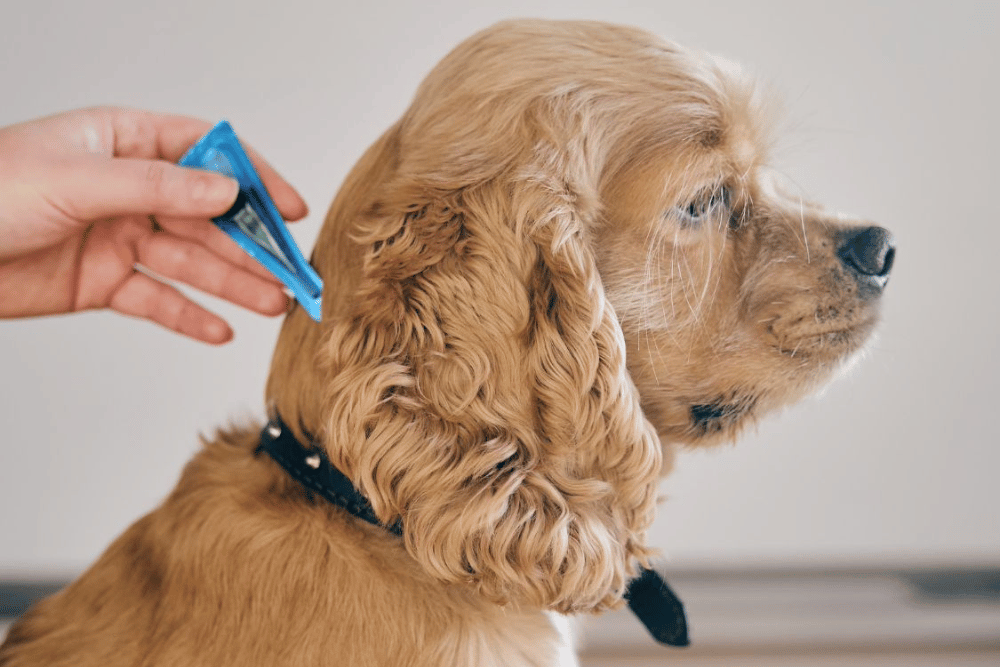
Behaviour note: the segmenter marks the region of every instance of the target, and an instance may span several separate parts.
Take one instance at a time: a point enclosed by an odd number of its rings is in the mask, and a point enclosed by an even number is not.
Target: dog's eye
[[[728,188],[720,187],[702,192],[686,205],[675,207],[671,212],[680,222],[683,227],[695,227],[700,225],[706,220],[716,215],[720,210],[729,206],[729,197]]]

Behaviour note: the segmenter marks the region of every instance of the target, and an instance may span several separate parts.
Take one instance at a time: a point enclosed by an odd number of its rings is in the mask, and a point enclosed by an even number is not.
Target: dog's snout
[[[843,236],[837,252],[843,264],[861,279],[881,289],[886,283],[894,260],[895,248],[893,238],[889,231],[876,225],[852,231]]]

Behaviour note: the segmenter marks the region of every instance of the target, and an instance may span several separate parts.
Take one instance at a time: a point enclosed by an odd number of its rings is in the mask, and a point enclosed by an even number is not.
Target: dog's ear
[[[517,182],[496,178],[465,188],[445,190],[398,182],[386,186],[354,232],[364,254],[360,283],[349,314],[336,322],[326,347],[330,381],[324,436],[334,462],[350,475],[385,523],[401,518],[407,550],[429,572],[443,581],[470,583],[495,602],[527,603],[570,613],[617,606],[636,562],[647,562],[644,533],[652,520],[661,453],[657,436],[642,414],[636,390],[625,368],[624,338],[604,292],[580,216],[570,195],[536,179]]]

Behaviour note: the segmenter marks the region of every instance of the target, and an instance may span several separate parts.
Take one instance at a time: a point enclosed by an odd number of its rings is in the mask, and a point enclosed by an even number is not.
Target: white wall
[[[678,562],[826,559],[1000,562],[1000,463],[998,317],[997,157],[1000,153],[997,16],[990,3],[869,3],[597,1],[506,2],[498,9],[455,0],[415,3],[260,2],[67,0],[20,3],[0,21],[0,125],[86,104],[117,103],[229,120],[301,190],[314,212],[295,232],[307,249],[341,180],[363,149],[402,112],[421,77],[458,41],[499,18],[529,15],[601,19],[639,25],[682,43],[727,55],[758,70],[785,97],[789,123],[775,163],[815,199],[874,219],[896,232],[899,249],[878,342],[861,368],[826,393],[764,424],[735,448],[687,455],[663,489],[669,497],[652,537]],[[262,388],[278,323],[218,306],[235,324],[237,340],[221,350],[202,346],[140,322],[102,313],[0,324],[0,574],[58,574],[83,568],[122,529],[165,496],[197,444],[196,435],[230,419],[261,413]]]

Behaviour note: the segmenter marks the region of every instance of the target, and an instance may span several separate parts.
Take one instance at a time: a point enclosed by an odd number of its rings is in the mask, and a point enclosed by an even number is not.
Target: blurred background
[[[176,0],[169,2],[39,0],[8,9],[0,26],[0,126],[85,105],[118,104],[228,120],[302,192],[313,213],[292,229],[307,255],[329,202],[360,153],[403,112],[423,75],[460,40],[499,19],[523,16],[596,19],[640,26],[671,40],[742,62],[784,101],[784,121],[773,163],[810,198],[875,221],[895,232],[898,252],[878,337],[859,367],[819,396],[765,421],[735,447],[686,453],[662,487],[666,499],[650,540],[665,553],[667,575],[688,605],[695,645],[688,653],[662,653],[627,616],[610,615],[586,630],[586,664],[1000,665],[1000,423],[996,419],[1000,377],[996,192],[1000,105],[996,72],[1000,57],[997,3],[815,2],[512,0],[491,7],[449,0],[434,3]],[[78,574],[118,533],[168,494],[202,434],[225,422],[261,416],[263,387],[278,324],[205,297],[202,301],[231,320],[237,338],[224,348],[209,348],[141,322],[106,313],[0,323],[0,419],[0,616],[19,614],[24,602]]]

